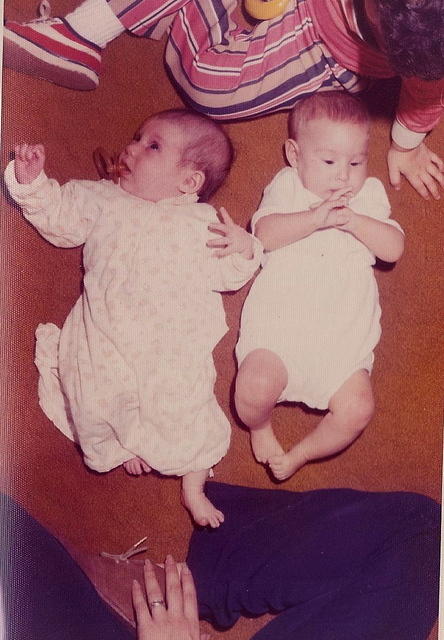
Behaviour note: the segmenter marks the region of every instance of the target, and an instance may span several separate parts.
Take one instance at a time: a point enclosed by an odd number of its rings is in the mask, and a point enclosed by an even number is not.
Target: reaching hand
[[[138,640],[208,640],[208,636],[200,636],[196,591],[191,573],[187,566],[183,566],[179,577],[178,567],[172,556],[167,556],[165,563],[166,593],[166,604],[151,562],[147,560],[144,567],[144,576],[146,597],[137,581],[133,581],[132,596],[136,619]]]
[[[387,158],[390,181],[392,185],[395,189],[399,190],[401,185],[401,175],[403,175],[418,192],[423,198],[428,199],[430,194],[436,199],[440,199],[439,187],[444,187],[444,162],[422,142],[419,146],[411,150],[401,150],[393,144],[389,150]]]
[[[221,207],[220,212],[223,223],[215,223],[208,226],[209,231],[221,234],[221,237],[217,239],[212,239],[207,242],[207,247],[224,247],[214,251],[214,255],[220,258],[237,252],[247,259],[253,259],[253,238],[247,231],[235,223],[229,215],[225,208]]]
[[[17,182],[21,184],[29,184],[38,177],[44,166],[45,160],[45,151],[43,145],[30,145],[26,143],[23,143],[16,146],[14,150],[15,154],[14,169]]]
[[[352,211],[347,206],[351,193],[349,187],[346,187],[333,192],[327,199],[320,203],[317,203],[311,206],[311,210],[315,212],[316,217],[319,229],[330,227],[340,227],[344,228],[350,220],[352,215]]]

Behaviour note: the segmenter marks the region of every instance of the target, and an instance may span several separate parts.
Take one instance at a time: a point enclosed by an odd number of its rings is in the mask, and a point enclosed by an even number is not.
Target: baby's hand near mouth
[[[345,230],[353,215],[353,211],[349,207],[345,206],[344,207],[331,210],[328,215],[326,220],[327,226],[335,227],[339,227]]]
[[[350,200],[354,195],[353,190],[349,187],[343,187],[343,188],[333,191],[329,199],[331,198],[334,200],[336,199],[341,202],[344,206],[348,206]]]
[[[334,191],[324,201],[313,204],[310,208],[316,215],[317,223],[319,229],[335,226],[341,226],[347,223],[350,218],[351,211],[347,206],[352,194],[352,192],[349,187],[344,187],[344,188]],[[347,207],[348,214],[342,213],[342,217],[338,215]]]
[[[351,199],[354,195],[353,191],[347,187],[345,193],[343,189],[337,191],[332,194],[333,196],[338,195],[338,206],[330,210],[326,221],[329,226],[342,228],[344,230],[348,230],[348,225],[353,217],[354,213],[348,206]]]

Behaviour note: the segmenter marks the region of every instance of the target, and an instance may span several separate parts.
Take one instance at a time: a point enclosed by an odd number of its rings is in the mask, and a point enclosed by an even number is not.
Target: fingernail
[[[183,563],[182,569],[182,573],[188,574],[192,573],[191,572],[187,564],[185,563]]]
[[[174,559],[172,555],[171,554],[167,554],[166,558],[165,563],[171,564],[174,563]]]

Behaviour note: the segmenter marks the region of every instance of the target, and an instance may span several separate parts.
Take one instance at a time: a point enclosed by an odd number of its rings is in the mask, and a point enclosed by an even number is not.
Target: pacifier
[[[110,154],[101,147],[97,147],[93,153],[93,160],[97,171],[100,177],[104,179],[111,180],[117,184],[121,175],[121,171],[124,169],[124,165],[119,160],[119,154]]]
[[[245,0],[245,8],[250,16],[257,20],[268,20],[278,16],[284,12],[288,4],[289,0]]]

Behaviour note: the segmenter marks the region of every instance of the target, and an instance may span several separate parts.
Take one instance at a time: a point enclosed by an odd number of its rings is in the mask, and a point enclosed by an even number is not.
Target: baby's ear
[[[295,140],[290,138],[285,141],[285,151],[286,157],[288,162],[291,167],[296,167],[298,162],[299,150],[298,144]]]
[[[185,180],[182,183],[179,188],[182,193],[198,193],[204,185],[205,179],[205,175],[203,171],[195,170],[189,174]]]

